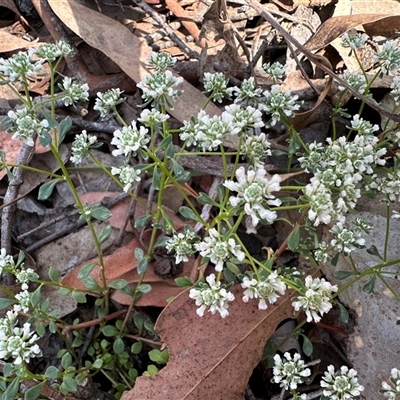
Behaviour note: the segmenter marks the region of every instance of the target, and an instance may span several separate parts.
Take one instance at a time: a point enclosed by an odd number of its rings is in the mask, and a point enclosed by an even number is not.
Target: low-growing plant
[[[137,85],[144,100],[143,109],[137,121],[124,121],[117,107],[125,100],[119,88],[98,94],[94,107],[103,119],[112,114],[122,127],[114,132],[111,142],[114,157],[124,157],[124,164],[104,166],[92,151],[101,145],[97,136],[84,131],[76,136],[72,144],[70,162],[79,164],[88,157],[125,192],[140,203],[134,189],[145,176],[150,178],[156,208],[142,204],[148,213],[135,221],[136,230],[152,229],[145,250],[135,249],[140,281],[134,288],[122,279],[107,283],[101,244],[112,232],[108,226],[97,235],[92,220],[106,221],[112,214],[104,206],[83,204],[74,185],[70,169],[63,162],[59,149],[72,125],[71,118],[56,120],[56,101],[62,100],[67,107],[89,99],[88,86],[58,75],[57,68],[62,58],[73,51],[66,43],[44,45],[0,61],[0,83],[8,85],[21,100],[23,107],[9,112],[3,123],[16,140],[22,140],[26,146],[34,146],[37,140],[51,151],[59,164],[60,172],[39,171],[27,165],[7,164],[6,154],[1,154],[2,164],[11,180],[14,168],[23,168],[46,174],[51,178],[39,189],[39,199],[48,199],[58,182],[67,182],[75,201],[75,206],[91,231],[99,262],[82,267],[80,275],[86,291],[63,285],[56,269],[49,267],[49,281],[41,280],[34,270],[24,268],[23,252],[16,261],[2,248],[0,258],[1,274],[11,273],[22,288],[18,295],[2,284],[1,289],[8,297],[1,300],[0,304],[8,310],[0,323],[0,358],[5,360],[0,386],[4,400],[22,396],[20,386],[26,379],[40,382],[25,392],[24,399],[38,399],[46,382],[57,388],[64,394],[77,391],[90,378],[100,373],[108,379],[117,398],[133,385],[139,373],[130,355],[147,352],[150,361],[143,375],[157,374],[159,366],[168,363],[168,350],[143,348],[145,341],[129,340],[126,318],[122,320],[110,308],[110,291],[117,288],[132,297],[128,316],[140,295],[151,290],[150,285],[143,283],[147,268],[156,248],[163,247],[176,258],[176,263],[188,262],[191,255],[200,254],[201,265],[212,264],[215,272],[204,276],[202,267],[197,283],[184,276],[176,279],[178,285],[191,287],[189,294],[199,318],[208,312],[229,319],[229,303],[237,300],[229,289],[238,281],[243,289],[242,301],[247,302],[257,299],[259,309],[265,310],[290,288],[296,292],[292,300],[294,315],[303,312],[307,316],[297,329],[307,322],[317,322],[337,304],[342,320],[348,320],[347,310],[338,300],[340,293],[365,276],[370,278],[363,291],[372,293],[377,279],[381,280],[398,301],[400,296],[389,286],[387,268],[400,263],[400,259],[389,259],[390,223],[400,215],[391,211],[400,194],[400,171],[396,153],[400,136],[395,125],[386,124],[386,129],[377,134],[380,128],[361,117],[364,104],[353,117],[343,107],[342,101],[348,90],[339,86],[338,100],[333,112],[332,135],[323,143],[307,143],[292,125],[291,118],[302,105],[298,98],[279,84],[285,73],[285,67],[278,63],[265,65],[264,69],[274,82],[270,90],[261,90],[253,77],[244,80],[241,87],[230,87],[223,73],[204,75],[204,87],[209,96],[205,106],[179,129],[170,129],[168,111],[181,94],[179,87],[182,79],[170,72],[176,60],[163,53],[153,53],[147,63],[152,72]],[[80,303],[86,303],[88,295],[94,296],[98,319],[85,355],[78,355],[85,342],[78,320],[67,324],[41,295],[43,285],[59,286],[61,294],[71,295]],[[371,97],[371,85],[380,75],[396,73],[400,65],[400,50],[396,41],[386,42],[376,56],[375,74],[371,79],[363,69],[356,52],[365,45],[365,34],[343,36],[343,43],[349,47],[359,63],[362,73],[344,71],[341,78],[365,95]],[[182,185],[192,179],[192,171],[184,168],[180,160],[183,156],[220,157],[222,178],[214,193],[200,193],[194,202]],[[363,235],[371,231],[372,225],[359,217],[351,226],[346,222],[362,196],[379,196],[387,207],[387,226],[384,250],[368,247]],[[290,225],[290,234],[277,250],[268,248],[268,255],[261,259],[255,257],[244,245],[238,231],[243,225],[250,234],[280,219]],[[339,255],[347,257],[354,271],[336,271],[336,277],[345,282],[339,287],[322,278],[294,268],[275,268],[276,261],[286,248],[303,255],[316,270],[321,262],[336,265]],[[299,355],[275,355],[272,381],[291,393],[293,399],[305,399],[307,395],[298,393],[296,388],[312,374]],[[357,372],[343,365],[338,371],[331,364],[320,381],[324,397],[331,399],[356,399],[364,389],[357,380]],[[47,331],[62,338],[66,347],[58,353],[59,367],[50,366],[39,374],[28,369],[30,360],[41,356],[43,351],[38,344]],[[179,212],[188,222],[183,230],[177,231],[163,204],[164,189],[173,185],[185,201]],[[39,74],[45,61],[49,65],[51,94],[37,102],[29,93],[28,78]],[[287,153],[275,150],[264,129],[282,123],[289,133]],[[394,367],[390,377],[392,385],[382,383],[383,395],[391,399],[400,395],[400,372]],[[353,259],[353,252],[364,249],[378,258],[375,264],[360,271]],[[287,159],[286,175],[266,171],[265,162],[270,155]],[[209,101],[228,102],[221,115],[209,116],[205,110]],[[392,87],[396,111],[400,103],[400,78],[394,77]],[[151,324],[136,316],[134,322],[140,336],[144,328],[155,333]],[[347,135],[339,136],[336,129],[338,117],[347,118]],[[322,240],[317,228],[321,225],[329,226],[331,240]],[[285,186],[284,181],[300,171],[304,171],[303,177]],[[95,266],[100,268],[101,278],[98,282],[89,275]],[[23,96],[16,89],[16,82],[22,86]],[[59,76],[61,81],[57,91],[55,82]]]

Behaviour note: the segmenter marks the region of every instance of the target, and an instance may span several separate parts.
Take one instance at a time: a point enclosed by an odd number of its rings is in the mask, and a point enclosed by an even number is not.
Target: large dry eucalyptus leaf
[[[375,35],[387,35],[399,30],[400,28],[400,15],[394,16],[376,13],[378,14],[364,14],[346,15],[333,17],[324,22],[319,29],[309,41],[306,45],[307,49],[312,51],[321,49],[327,46],[335,39],[341,36],[349,30],[358,26],[363,26],[366,32],[372,36]]]
[[[155,328],[171,353],[168,365],[155,376],[138,378],[133,389],[123,394],[121,400],[243,400],[245,388],[254,368],[260,360],[265,343],[275,330],[276,326],[283,320],[292,316],[291,291],[280,298],[276,304],[263,311],[258,309],[256,300],[245,303],[241,300],[243,289],[238,285],[231,289],[236,299],[229,306],[229,316],[223,319],[218,315],[207,313],[201,318],[197,316],[194,301],[188,297],[188,292],[184,292],[171,302],[160,315]]]
[[[144,76],[150,73],[145,67],[146,61],[152,51],[145,41],[138,38],[127,28],[120,23],[100,13],[85,7],[72,0],[49,0],[49,4],[57,16],[73,31],[91,46],[101,51],[117,64],[128,76],[136,82],[141,81]],[[176,118],[181,121],[189,120],[191,115],[197,115],[197,114],[206,101],[206,97],[198,90],[185,81],[179,87],[183,92],[182,96],[174,103],[174,110],[167,110]],[[218,115],[222,112],[211,102],[205,110],[212,115]]]

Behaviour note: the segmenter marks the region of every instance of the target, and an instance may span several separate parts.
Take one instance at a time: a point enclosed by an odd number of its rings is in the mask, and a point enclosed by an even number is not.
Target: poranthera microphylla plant
[[[70,118],[57,122],[55,118],[55,102],[61,98],[67,108],[89,99],[88,86],[64,76],[56,88],[57,68],[63,56],[72,54],[71,47],[62,42],[44,45],[0,61],[0,82],[8,85],[21,100],[22,107],[11,111],[2,122],[15,139],[33,147],[37,139],[52,152],[60,166],[60,172],[51,174],[26,166],[7,163],[6,154],[1,154],[1,164],[11,178],[14,167],[30,169],[49,175],[51,179],[40,188],[39,199],[47,199],[58,182],[67,182],[76,202],[76,206],[91,231],[99,259],[102,280],[98,283],[88,275],[96,265],[85,265],[79,274],[88,290],[84,291],[62,285],[57,270],[49,268],[49,281],[41,280],[33,270],[25,267],[22,252],[17,261],[2,248],[0,256],[0,273],[11,273],[21,285],[21,292],[15,294],[3,284],[0,289],[10,297],[0,302],[7,312],[0,322],[0,358],[6,360],[0,390],[10,398],[19,397],[20,383],[31,378],[40,383],[25,393],[25,399],[38,398],[45,383],[49,383],[65,394],[76,391],[86,378],[102,372],[112,383],[117,397],[133,386],[138,373],[125,347],[126,321],[118,320],[115,324],[102,322],[98,329],[107,339],[91,343],[86,361],[79,360],[76,351],[84,341],[77,331],[72,341],[65,333],[66,322],[49,309],[49,301],[41,298],[41,286],[50,284],[59,287],[62,294],[72,294],[78,302],[86,302],[86,294],[96,295],[97,317],[105,317],[110,314],[109,289],[120,289],[131,296],[133,306],[140,295],[151,290],[151,286],[142,282],[156,247],[163,247],[180,262],[187,262],[192,255],[199,254],[202,264],[210,263],[215,271],[195,282],[183,277],[175,279],[179,286],[191,286],[189,294],[199,318],[210,312],[229,319],[229,304],[233,301],[257,301],[259,309],[265,310],[290,288],[297,292],[292,301],[294,314],[305,312],[307,322],[317,322],[337,303],[346,319],[346,310],[337,300],[340,293],[363,276],[382,279],[390,287],[382,274],[387,267],[400,263],[400,259],[388,259],[389,228],[382,256],[374,249],[380,261],[360,274],[352,258],[353,251],[369,247],[365,236],[373,227],[360,217],[350,226],[346,219],[363,195],[380,195],[387,206],[387,224],[398,217],[391,207],[400,198],[400,167],[393,153],[399,144],[400,132],[388,129],[379,134],[379,127],[361,118],[362,104],[358,114],[351,116],[342,107],[341,100],[348,90],[339,86],[339,100],[334,110],[333,136],[324,143],[305,143],[289,120],[302,105],[298,98],[279,84],[285,73],[285,66],[278,63],[264,65],[264,70],[275,82],[269,90],[260,89],[253,78],[245,79],[240,87],[231,87],[223,74],[204,74],[204,87],[209,101],[228,102],[220,116],[210,116],[202,109],[179,129],[169,129],[167,110],[181,94],[180,85],[182,79],[170,72],[176,60],[163,53],[152,53],[147,64],[152,73],[138,83],[145,104],[137,121],[125,121],[116,108],[125,100],[119,88],[97,94],[94,108],[103,119],[111,113],[122,126],[114,132],[111,142],[113,156],[123,158],[124,162],[105,167],[91,150],[100,146],[97,136],[84,131],[78,134],[72,144],[70,161],[77,166],[89,158],[125,192],[138,202],[133,190],[144,177],[151,178],[157,207],[135,221],[135,228],[152,227],[146,251],[135,251],[141,280],[133,289],[122,279],[106,284],[101,245],[111,232],[109,226],[97,235],[92,220],[107,220],[112,213],[103,206],[82,204],[75,188],[68,168],[61,159],[58,149],[72,125]],[[244,225],[249,233],[254,233],[263,225],[272,224],[280,218],[292,226],[288,242],[289,249],[303,254],[316,269],[320,263],[336,263],[340,254],[348,258],[354,268],[341,286],[294,269],[282,271],[273,267],[278,255],[271,248],[264,260],[255,259],[243,244],[238,234],[238,228]],[[183,156],[221,156],[223,170],[223,179],[214,196],[201,192],[197,199],[200,204],[213,206],[214,218],[206,220],[182,187],[192,176],[178,161]],[[365,46],[366,35],[346,34],[342,40],[358,60],[362,73],[344,71],[342,78],[366,96],[371,96],[370,87],[377,77],[387,74],[395,75],[400,66],[400,50],[396,41],[386,42],[376,56],[375,77],[369,79],[355,51]],[[265,128],[282,123],[289,131],[288,170],[301,169],[311,177],[304,185],[285,185],[279,174],[270,175],[265,168],[265,160],[273,151]],[[307,395],[298,393],[298,385],[307,381],[312,372],[298,354],[275,355],[272,382],[291,393],[293,399],[305,399]],[[325,399],[358,399],[364,388],[358,382],[356,371],[346,366],[337,369],[331,364],[319,381]],[[49,367],[39,375],[29,369],[30,360],[41,356],[40,339],[48,331],[63,338],[66,350],[59,353],[60,367]],[[204,233],[188,224],[178,232],[163,208],[163,194],[167,185],[174,185],[186,202],[179,210],[182,216],[197,223]],[[44,62],[50,66],[51,95],[37,102],[29,95],[27,79],[41,73]],[[394,399],[400,394],[400,372],[393,367],[389,382],[382,382],[383,397]],[[348,118],[348,135],[336,137],[336,115]],[[400,104],[400,77],[395,76],[391,87],[396,111]],[[322,242],[315,229],[321,225],[328,225],[332,239]],[[236,278],[244,291],[241,299],[236,299],[230,290]],[[167,352],[156,351],[152,357],[160,364],[168,362]],[[300,212],[295,222],[284,219],[288,210]],[[135,342],[130,350],[137,353],[141,351],[141,342]],[[180,138],[180,151],[173,144],[173,136]],[[226,146],[234,136],[237,143],[234,149]],[[25,94],[20,95],[14,85],[19,82]],[[228,170],[228,162],[233,156],[233,170]],[[136,325],[143,328],[143,322],[135,321]],[[155,366],[148,373],[157,373]]]

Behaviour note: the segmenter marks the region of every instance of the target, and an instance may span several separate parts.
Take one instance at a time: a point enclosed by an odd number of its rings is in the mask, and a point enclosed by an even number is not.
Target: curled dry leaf
[[[383,14],[356,14],[354,15],[350,15],[333,17],[324,22],[319,29],[307,43],[306,48],[312,51],[321,49],[327,46],[335,39],[341,36],[346,32],[351,29],[361,25],[363,26],[367,34],[371,36],[378,35],[386,36],[400,30],[400,15],[394,16]]]
[[[203,400],[207,399],[220,400],[243,400],[245,388],[253,371],[260,359],[266,342],[280,322],[292,316],[291,295],[289,291],[265,311],[258,309],[257,301],[241,302],[242,289],[239,285],[230,289],[236,298],[229,306],[229,316],[224,319],[207,313],[201,318],[196,315],[194,301],[188,297],[188,292],[182,293],[163,310],[156,324],[155,328],[169,350],[170,358],[167,366],[154,376],[137,378],[134,389],[123,394],[121,400]]]

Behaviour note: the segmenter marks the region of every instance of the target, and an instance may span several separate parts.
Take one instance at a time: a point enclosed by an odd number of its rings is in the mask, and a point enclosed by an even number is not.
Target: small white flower
[[[244,294],[242,300],[247,303],[249,299],[259,298],[259,302],[258,307],[260,310],[264,310],[268,308],[267,302],[271,304],[275,303],[279,296],[277,294],[284,295],[287,286],[283,283],[278,275],[277,271],[274,271],[265,278],[261,278],[260,280],[254,278],[250,279],[248,277],[244,277],[241,286],[245,289]]]
[[[23,289],[21,290],[27,290],[28,288],[27,284],[30,282],[36,282],[39,277],[37,273],[31,268],[26,268],[28,269],[22,269],[16,272],[15,276],[17,282],[22,284],[21,288]]]
[[[28,290],[23,290],[23,291],[15,295],[15,297],[18,301],[18,303],[13,305],[13,310],[17,312],[21,312],[28,313],[30,309],[30,294]]]
[[[287,68],[287,65],[282,65],[280,62],[276,62],[271,64],[270,63],[264,64],[262,67],[265,72],[268,76],[275,83],[276,83],[282,80],[284,75]]]
[[[364,94],[365,91],[367,87],[366,77],[362,74],[357,72],[351,72],[347,70],[339,77],[356,90],[362,94]],[[341,92],[347,90],[347,88],[343,86],[339,85],[337,89]]]
[[[351,127],[347,126],[347,128],[349,128],[358,132],[358,134],[363,135],[373,135],[374,133],[375,132],[379,130],[379,128],[377,124],[373,125],[368,121],[363,120],[357,113],[353,118],[351,122]]]
[[[102,118],[105,118],[110,112],[114,112],[115,107],[119,104],[125,101],[125,98],[121,97],[122,91],[118,89],[111,89],[104,93],[98,92],[96,100],[93,109],[99,111]]]
[[[264,122],[262,120],[262,114],[259,110],[254,108],[250,106],[243,108],[239,105],[234,103],[225,107],[225,111],[224,112],[228,113],[233,116],[233,121],[232,121],[235,126],[239,127],[241,131],[244,130],[246,131],[251,128],[259,128],[264,126]]]
[[[153,108],[151,110],[147,109],[143,110],[140,115],[140,118],[138,118],[138,122],[139,121],[143,124],[148,127],[153,127],[158,124],[160,124],[168,120],[170,115],[164,114]]]
[[[399,76],[395,76],[393,79],[393,81],[390,87],[392,89],[391,94],[394,98],[395,103],[398,105],[400,104],[400,78]]]
[[[176,233],[167,241],[165,246],[168,252],[168,253],[173,252],[175,253],[176,261],[177,265],[181,262],[185,262],[190,261],[188,257],[196,252],[195,242],[199,239],[197,235],[192,230],[186,230],[186,233]]]
[[[30,323],[25,323],[22,328],[16,327],[10,327],[7,333],[7,337],[3,338],[0,334],[0,358],[7,360],[11,357],[15,360],[13,360],[13,365],[19,365],[23,362],[29,363],[30,359],[41,356],[42,352],[36,342],[39,338],[37,335],[30,331]]]
[[[149,130],[142,126],[138,129],[137,129],[135,120],[134,122],[133,120],[130,126],[125,126],[120,130],[116,130],[113,134],[113,138],[111,144],[116,146],[118,148],[112,151],[113,156],[117,156],[123,154],[127,157],[130,156],[135,156],[139,150],[146,148],[146,145],[150,140],[147,134]]]
[[[8,267],[14,268],[15,266],[15,264],[12,256],[11,255],[7,255],[6,249],[5,248],[1,248],[0,253],[0,277],[3,269],[3,268]]]
[[[262,93],[262,89],[256,87],[256,83],[254,77],[250,77],[249,79],[245,79],[242,83],[240,88],[236,87],[233,88],[234,95],[236,96],[234,103],[245,102],[246,104],[251,103],[258,102],[260,97]]]
[[[29,49],[28,52],[20,52],[12,56],[7,59],[0,58],[0,73],[7,77],[11,82],[15,82],[21,77],[22,80],[26,80],[26,77],[35,77],[39,71],[43,69],[42,62],[43,64],[43,60],[36,61],[32,61],[33,49]]]
[[[246,174],[244,167],[239,167],[236,172],[237,182],[229,180],[224,182],[224,186],[230,190],[239,194],[235,197],[231,196],[229,200],[230,204],[235,208],[239,208],[243,207],[246,214],[250,216],[252,220],[252,225],[255,227],[261,219],[265,220],[267,223],[271,223],[275,220],[277,216],[276,212],[270,210],[268,206],[279,206],[282,202],[271,193],[280,191],[280,179],[279,175],[274,175],[268,179],[266,170],[261,166],[256,170],[249,169]]]
[[[246,158],[253,167],[258,169],[264,165],[263,160],[268,156],[272,155],[270,148],[271,144],[266,137],[265,133],[261,133],[260,135],[248,135],[245,141],[242,145],[240,149],[240,154]]]
[[[206,279],[208,285],[204,283],[200,283],[198,288],[192,288],[189,293],[189,297],[196,301],[196,306],[200,306],[196,311],[198,316],[202,317],[207,309],[213,314],[219,312],[222,318],[224,318],[229,315],[228,308],[228,302],[234,300],[234,295],[221,286],[221,281],[215,282],[215,274],[210,274]]]
[[[66,107],[67,106],[71,105],[75,106],[75,103],[81,101],[89,101],[89,88],[88,84],[80,84],[74,83],[70,77],[65,77],[62,84],[59,84],[60,90],[67,92],[63,94],[62,99]]]
[[[119,178],[121,182],[125,185],[123,189],[123,191],[127,193],[132,186],[135,182],[139,182],[141,179],[140,177],[141,171],[140,169],[136,169],[129,165],[126,165],[120,168],[112,167],[111,170],[111,174],[114,175],[119,175]]]
[[[295,390],[297,386],[305,381],[307,377],[311,375],[311,372],[309,368],[305,368],[304,360],[301,360],[300,354],[295,353],[293,357],[287,352],[284,353],[284,358],[281,358],[277,353],[274,357],[275,364],[273,368],[273,372],[274,376],[271,380],[271,382],[276,383],[287,390]]]
[[[305,292],[304,296],[298,296],[292,303],[295,311],[303,310],[306,313],[308,322],[314,321],[318,322],[322,319],[318,314],[322,315],[328,312],[332,307],[331,301],[332,299],[332,292],[336,292],[338,290],[337,286],[332,285],[323,278],[313,278],[310,275],[305,278]]]
[[[400,49],[397,41],[392,40],[390,41],[386,41],[383,43],[381,51],[375,55],[374,59],[376,63],[380,65],[381,70],[383,74],[390,74],[388,73],[396,74],[396,73],[400,66]]]
[[[365,43],[367,42],[368,38],[367,34],[361,33],[350,33],[346,32],[342,37],[342,44],[344,47],[348,47],[352,50],[364,49],[365,47]]]
[[[154,52],[149,56],[148,60],[149,68],[153,68],[157,71],[164,71],[168,68],[170,68],[174,66],[177,60],[176,58],[166,53],[158,53]]]
[[[175,77],[171,71],[167,70],[157,72],[152,75],[145,76],[142,81],[137,84],[137,87],[143,91],[142,98],[147,102],[151,103],[155,102],[157,104],[164,106],[172,107],[169,99],[175,100],[183,93],[175,88],[183,82],[183,77]]]
[[[203,83],[206,94],[207,93],[211,92],[211,97],[213,101],[217,101],[221,103],[224,98],[230,99],[231,94],[234,88],[227,88],[228,82],[223,73],[216,73],[214,74],[206,72],[204,75]]]
[[[209,236],[207,237],[201,242],[195,245],[197,250],[202,257],[208,257],[213,264],[215,264],[215,270],[219,272],[223,270],[223,264],[227,261],[233,257],[236,257],[239,261],[243,261],[245,257],[245,253],[241,250],[240,245],[237,244],[233,238],[226,239],[225,237],[221,236],[215,228],[209,229]]]
[[[364,389],[364,387],[358,384],[357,373],[353,368],[349,370],[347,366],[342,366],[339,370],[335,372],[334,366],[330,365],[325,372],[320,383],[320,387],[325,388],[323,391],[323,395],[327,397],[331,400],[347,400],[356,399]]]
[[[30,112],[26,107],[15,111],[9,111],[7,115],[11,120],[13,122],[13,126],[6,131],[9,133],[13,133],[12,140],[21,140],[26,144],[32,147],[34,146],[34,141],[35,135],[41,136],[48,132],[49,125],[47,120],[39,121],[37,116]]]
[[[74,51],[70,45],[65,42],[60,40],[60,41],[54,44],[50,43],[46,43],[34,49],[34,54],[38,57],[49,62],[53,62],[61,56],[65,55],[70,56],[74,54]]]
[[[78,164],[82,162],[85,158],[89,156],[90,149],[96,147],[97,143],[97,137],[93,135],[88,135],[86,130],[83,130],[81,134],[76,135],[71,149],[72,155],[70,158],[71,162]]]
[[[335,249],[335,250],[339,252],[343,251],[345,256],[348,256],[350,253],[358,248],[362,248],[365,244],[365,240],[362,236],[362,231],[358,227],[353,230],[348,229],[344,227],[342,223],[339,222],[334,225],[330,231],[334,237],[330,243]]]
[[[382,390],[380,390],[384,397],[386,397],[390,400],[396,400],[400,394],[400,370],[396,368],[392,368],[391,370],[390,379],[390,384],[389,384],[385,381],[382,382]]]
[[[290,90],[282,91],[281,85],[273,85],[270,91],[264,91],[265,101],[260,104],[260,109],[265,112],[271,115],[270,125],[274,126],[278,122],[281,120],[282,116],[289,117],[293,115],[293,111],[299,110],[301,104],[297,102],[298,96],[291,94]]]

